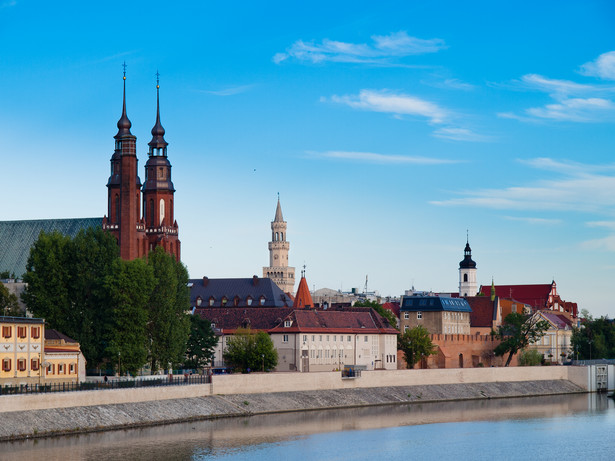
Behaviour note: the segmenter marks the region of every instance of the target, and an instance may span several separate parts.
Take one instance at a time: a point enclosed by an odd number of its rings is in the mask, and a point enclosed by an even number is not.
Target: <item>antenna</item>
[[[367,294],[368,284],[368,276],[367,274],[365,280],[364,293]]]

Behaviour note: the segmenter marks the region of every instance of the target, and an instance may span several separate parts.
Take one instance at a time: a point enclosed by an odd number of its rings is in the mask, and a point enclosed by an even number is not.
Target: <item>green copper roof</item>
[[[102,226],[102,218],[77,218],[73,219],[58,219],[36,220],[10,221],[0,221],[0,271],[9,271],[20,277],[25,273],[27,261],[31,247],[38,238],[41,231],[50,232],[57,231],[65,235],[73,237],[82,229]]]

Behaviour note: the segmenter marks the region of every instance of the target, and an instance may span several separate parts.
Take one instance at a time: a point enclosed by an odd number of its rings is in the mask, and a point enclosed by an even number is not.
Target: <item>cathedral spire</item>
[[[160,88],[159,83],[159,74],[158,70],[156,74],[157,78],[157,82],[156,86],[157,94],[157,100],[156,121],[154,126],[151,131],[152,135],[152,140],[147,144],[150,146],[149,155],[159,155],[166,156],[166,148],[169,144],[164,140],[165,131],[160,121],[159,89]]]
[[[278,198],[276,211],[275,215],[274,222],[284,222],[280,203],[279,192],[278,194]]]
[[[123,75],[123,104],[122,113],[121,117],[117,123],[118,131],[117,135],[114,137],[118,138],[123,137],[127,135],[132,135],[130,131],[131,125],[132,125],[126,114],[126,69],[127,65],[124,61],[123,68],[124,68]]]

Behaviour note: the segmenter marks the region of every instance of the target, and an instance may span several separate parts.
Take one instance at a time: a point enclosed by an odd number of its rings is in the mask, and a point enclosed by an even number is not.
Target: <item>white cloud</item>
[[[465,128],[447,127],[443,127],[438,129],[433,132],[433,136],[440,138],[448,139],[458,141],[463,141],[482,142],[489,141],[491,138],[487,136],[475,133],[470,130]]]
[[[433,165],[459,163],[459,161],[417,156],[410,156],[392,155],[366,152],[344,151],[328,151],[323,153],[311,152],[307,152],[311,154],[322,157],[347,160],[352,160],[371,163],[384,164],[403,164],[426,165]]]
[[[600,172],[591,172],[598,167],[589,166],[575,171],[571,169],[558,178],[539,181],[533,184],[494,189],[470,190],[459,192],[460,197],[451,199],[431,202],[432,204],[444,206],[466,206],[498,209],[544,211],[576,211],[602,214],[615,208],[615,175],[609,175],[604,173],[613,166],[606,167]],[[539,159],[539,164],[545,165],[548,159]],[[561,168],[562,163],[554,162],[553,164]]]
[[[615,51],[611,51],[601,55],[595,60],[582,65],[580,71],[584,75],[598,77],[607,80],[615,80]]]
[[[546,92],[550,94],[557,94],[564,95],[573,94],[577,95],[581,94],[594,92],[603,90],[603,88],[597,86],[585,84],[580,84],[572,81],[566,80],[551,79],[537,74],[527,74],[522,77],[521,80],[522,85],[531,89],[535,89]]]
[[[430,122],[438,124],[442,123],[447,119],[449,115],[448,111],[440,107],[436,104],[411,95],[400,93],[395,93],[384,90],[378,91],[365,89],[360,91],[358,95],[348,95],[340,96],[334,95],[329,99],[333,102],[346,105],[352,108],[370,111],[387,113],[399,115],[407,115],[418,116],[427,118]]]
[[[225,88],[218,90],[199,90],[203,93],[210,94],[218,96],[229,96],[238,94],[243,93],[249,90],[255,86],[251,84],[245,85]]]
[[[598,239],[589,240],[582,243],[582,247],[586,249],[596,250],[600,250],[615,251],[615,235],[611,235],[606,237]]]
[[[525,222],[529,224],[548,225],[560,224],[563,221],[560,219],[549,219],[545,218],[527,217],[517,217],[505,216],[504,219],[514,221]]]
[[[587,222],[586,225],[589,227],[597,227],[610,229],[615,231],[615,221],[595,221],[591,222]]]
[[[299,61],[315,63],[332,62],[368,63],[383,65],[392,64],[394,59],[411,55],[434,53],[446,47],[442,39],[422,39],[409,36],[404,30],[384,36],[375,35],[371,37],[373,43],[369,44],[362,43],[358,44],[324,39],[319,43],[312,41],[305,42],[301,40],[296,41],[284,53],[276,53],[272,59],[274,63],[279,64],[288,59],[293,58]]]
[[[546,106],[526,109],[526,113],[532,117],[557,121],[573,121],[582,122],[603,121],[607,119],[612,119],[615,115],[615,105],[612,101],[601,98],[590,98],[586,99],[576,98],[569,98],[553,104],[547,104]]]

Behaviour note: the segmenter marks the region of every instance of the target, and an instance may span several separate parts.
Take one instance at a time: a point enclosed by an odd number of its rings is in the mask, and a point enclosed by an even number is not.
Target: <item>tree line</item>
[[[31,249],[24,277],[27,286],[21,297],[33,315],[45,319],[47,328],[55,329],[78,341],[90,368],[117,368],[119,372],[126,371],[134,374],[146,364],[150,365],[152,372],[181,364],[204,366],[212,355],[216,340],[208,321],[190,315],[190,305],[187,269],[159,247],[150,252],[147,259],[121,260],[115,237],[99,228],[82,230],[73,238],[54,232],[41,234]],[[195,351],[194,343],[200,344],[203,349]],[[188,357],[186,353],[190,344],[193,348]]]

